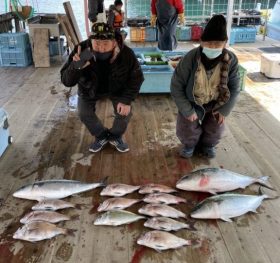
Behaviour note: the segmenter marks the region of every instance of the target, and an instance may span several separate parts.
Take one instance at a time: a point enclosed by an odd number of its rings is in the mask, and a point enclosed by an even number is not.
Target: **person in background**
[[[111,5],[109,8],[108,20],[108,24],[116,30],[121,31],[119,30],[123,27],[124,21],[124,12],[122,11],[123,3],[121,0],[115,0],[114,3],[114,5]]]
[[[100,151],[108,142],[116,148],[120,152],[125,152],[129,151],[129,147],[122,139],[132,115],[131,110],[131,104],[138,94],[142,83],[144,79],[141,68],[133,51],[123,43],[121,35],[108,25],[104,23],[95,23],[92,27],[92,34],[87,40],[80,43],[70,55],[67,61],[61,70],[61,82],[69,88],[78,84],[78,115],[89,131],[95,137],[95,141],[90,145],[89,151],[94,152]],[[111,129],[104,127],[101,121],[97,116],[95,112],[96,108],[96,102],[103,98],[109,98],[112,102],[115,114],[113,125]]]
[[[238,60],[235,54],[225,48],[227,40],[226,21],[223,15],[214,15],[206,26],[201,38],[200,46],[188,52],[180,62],[176,68],[171,81],[171,94],[178,108],[177,124],[176,129],[177,136],[184,146],[179,154],[183,157],[188,158],[192,157],[195,150],[209,158],[214,158],[216,155],[215,147],[219,142],[225,127],[225,120],[232,110],[235,104],[240,90],[240,79],[238,69]]]
[[[93,23],[100,22],[104,22],[105,24],[106,16],[104,10],[104,0],[88,0],[88,17],[92,24]]]
[[[164,50],[172,50],[176,49],[177,45],[176,33],[176,29],[178,22],[178,18],[179,16],[179,21],[182,26],[185,22],[184,11],[184,5],[182,0],[151,0],[151,27],[157,25],[158,29],[158,45],[159,49]]]

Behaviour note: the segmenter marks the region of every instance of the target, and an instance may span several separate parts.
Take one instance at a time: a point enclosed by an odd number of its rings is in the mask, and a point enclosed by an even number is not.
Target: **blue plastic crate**
[[[13,49],[17,48],[26,49],[30,44],[29,37],[27,33],[19,32],[21,33],[4,33],[0,34],[0,47],[5,48]]]
[[[148,42],[156,42],[157,40],[157,28],[155,27],[146,27],[145,30],[145,41]]]
[[[9,129],[8,118],[6,111],[4,109],[0,108],[0,158],[10,143],[12,143],[12,138],[9,133]]]
[[[170,84],[174,69],[169,65],[153,66],[147,65],[146,65],[141,66],[144,76],[144,81],[141,87],[140,92],[141,93],[169,93],[170,91]]]
[[[191,40],[191,27],[185,26],[181,26],[176,28],[176,36],[178,41],[187,41]]]
[[[58,40],[56,39],[50,39],[49,44],[49,50],[50,56],[55,56],[59,55]],[[60,44],[61,54],[63,55],[65,50],[64,47],[64,39],[62,38],[60,38]]]
[[[17,48],[13,49],[5,48],[0,48],[0,63],[1,67],[25,67],[31,64],[32,62],[32,53],[30,45],[29,47],[25,49]]]
[[[254,43],[256,40],[256,36],[257,32],[256,28],[252,27],[235,27],[237,28],[232,28],[230,39],[230,44],[239,43]]]
[[[150,52],[160,52],[160,50],[156,47],[140,47],[136,48],[132,48],[132,49],[136,55],[137,54],[138,54]]]

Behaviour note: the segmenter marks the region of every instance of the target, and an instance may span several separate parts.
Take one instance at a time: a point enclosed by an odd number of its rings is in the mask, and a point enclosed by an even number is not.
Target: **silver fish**
[[[186,224],[167,217],[155,217],[148,219],[144,224],[144,226],[150,228],[158,230],[167,231],[177,231],[184,228],[191,230],[196,230],[193,225],[194,224]]]
[[[94,222],[94,225],[104,225],[117,226],[125,224],[129,224],[133,222],[137,221],[141,219],[145,219],[145,217],[123,210],[110,210],[112,211],[108,211],[98,216]]]
[[[53,224],[46,222],[33,222],[24,225],[17,230],[13,236],[14,239],[26,240],[27,241],[34,242],[52,238],[58,235],[73,235],[74,231],[75,230],[60,228]]]
[[[77,219],[77,216],[70,217],[66,215],[61,214],[53,211],[32,211],[24,216],[20,221],[23,224],[25,224],[37,221],[43,221],[53,223],[57,223],[63,221],[67,221],[72,219]]]
[[[32,210],[45,210],[54,211],[69,208],[76,208],[80,209],[80,207],[79,205],[75,205],[69,202],[63,201],[65,200],[54,199],[50,199],[48,200],[44,200],[39,202],[33,206],[32,205]]]
[[[167,232],[154,230],[156,231],[151,231],[144,234],[137,240],[137,244],[149,247],[154,249],[157,251],[159,251],[171,249],[175,249],[188,245],[192,245],[192,241],[183,239],[176,236]]]
[[[144,194],[161,193],[171,193],[178,192],[175,189],[164,185],[156,184],[147,184],[140,187],[139,191],[140,194]]]
[[[12,196],[25,199],[35,200],[40,201],[46,199],[59,199],[94,189],[98,187],[106,186],[106,177],[102,182],[96,183],[83,183],[79,181],[69,180],[55,180],[39,181],[22,187],[16,191]]]
[[[183,217],[181,218],[186,218],[186,215],[182,212],[174,208],[167,205],[159,204],[147,204],[138,210],[139,213],[142,214],[150,216],[160,216],[174,218],[178,218]]]
[[[125,209],[141,201],[142,200],[137,199],[133,199],[117,197],[118,198],[110,198],[106,200],[101,204],[99,206],[97,210],[99,212],[113,210],[120,210]]]
[[[147,203],[166,204],[173,204],[186,203],[186,200],[183,198],[168,194],[164,193],[157,193],[153,194],[150,194],[144,197],[143,201]]]
[[[127,194],[131,193],[139,189],[141,187],[139,186],[135,186],[124,184],[109,184],[111,185],[107,185],[101,192],[100,195],[103,196],[111,196],[118,197],[123,196]]]
[[[256,209],[259,207],[264,199],[271,198],[266,195],[259,195],[261,196],[253,195],[229,194],[220,194],[222,195],[213,196],[202,201],[192,210],[191,215],[192,218],[207,219],[221,219],[228,222],[232,222],[231,218],[237,217],[247,213],[248,212],[252,212],[257,213]]]
[[[267,176],[256,178],[239,174],[225,169],[215,168],[207,168],[205,169],[201,169],[190,173],[179,180],[176,185],[176,188],[188,191],[192,191],[207,192],[214,194],[221,192],[225,192],[234,190],[240,188],[244,189],[251,184],[258,183],[268,188],[273,189],[267,182],[269,178]]]

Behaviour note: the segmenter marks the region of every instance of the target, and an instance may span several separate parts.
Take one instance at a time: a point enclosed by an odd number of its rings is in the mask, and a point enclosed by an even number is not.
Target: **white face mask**
[[[223,48],[211,48],[203,47],[203,48],[202,52],[210,59],[214,59],[221,55],[223,50]]]

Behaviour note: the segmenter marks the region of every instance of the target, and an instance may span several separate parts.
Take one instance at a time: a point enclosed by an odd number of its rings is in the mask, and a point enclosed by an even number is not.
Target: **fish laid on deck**
[[[111,210],[113,211],[108,211],[98,216],[94,222],[94,225],[102,225],[117,226],[125,224],[129,224],[136,221],[143,219],[145,219],[145,217],[140,215],[134,214],[134,213],[122,210]]]
[[[255,178],[236,173],[225,169],[217,168],[207,168],[192,172],[187,175],[183,177],[177,182],[176,187],[182,190],[191,191],[208,192],[214,194],[221,192],[231,191],[237,189],[241,188],[243,189],[252,184],[258,183],[268,188],[272,188],[267,181],[269,177],[265,176],[263,177]]]
[[[177,190],[168,186],[158,184],[154,184],[152,183],[150,184],[144,185],[139,189],[139,193],[142,194],[162,193],[173,193],[177,192]]]
[[[231,218],[237,217],[247,213],[248,212],[252,212],[257,213],[256,209],[259,207],[264,199],[271,199],[271,197],[264,195],[253,195],[231,194],[220,194],[222,195],[213,196],[204,200],[197,205],[192,211],[191,216],[192,218],[207,219],[221,219],[225,221],[232,222]]]
[[[173,204],[186,203],[186,200],[183,198],[169,194],[163,193],[157,193],[153,194],[150,194],[144,197],[143,201],[147,203],[164,204]]]
[[[109,198],[99,205],[98,209],[97,210],[98,212],[114,210],[120,210],[125,209],[139,202],[141,202],[142,201],[138,199],[120,198]]]
[[[19,228],[13,236],[14,239],[26,240],[27,241],[34,242],[52,238],[58,235],[73,235],[74,231],[74,230],[70,229],[66,229],[58,227],[55,225],[51,223],[45,222],[32,222],[27,224],[26,224]]]
[[[79,181],[69,180],[53,180],[39,181],[22,187],[16,191],[13,195],[14,197],[39,201],[47,199],[59,199],[87,191],[100,187],[106,186],[107,177],[103,181],[96,183],[84,183]]]
[[[194,224],[186,224],[176,220],[166,217],[155,217],[148,219],[144,224],[145,227],[151,228],[156,230],[169,231],[177,231],[181,229],[183,229],[196,230],[193,225]]]
[[[65,215],[52,211],[32,211],[24,216],[20,221],[21,223],[25,224],[37,221],[43,221],[53,223],[57,223],[62,221],[66,221],[79,218],[77,217],[79,216],[68,217],[70,216]]]
[[[140,187],[141,186],[135,186],[124,184],[109,184],[111,185],[107,185],[101,192],[100,195],[103,196],[109,196],[120,197],[133,192],[137,191]]]
[[[137,240],[137,244],[149,247],[154,249],[157,251],[159,251],[171,249],[176,249],[184,246],[191,245],[193,244],[192,240],[185,240],[167,232],[154,230],[156,231],[151,231],[144,234]]]
[[[142,214],[150,216],[160,216],[174,218],[178,218],[183,217],[181,218],[186,218],[186,215],[182,212],[174,208],[167,205],[161,204],[147,204],[138,210],[139,213]]]
[[[63,200],[55,199],[51,199],[49,200],[44,200],[39,202],[33,206],[32,205],[32,210],[46,210],[53,211],[60,210],[68,208],[75,208],[80,209],[80,205],[75,205],[69,202]]]

